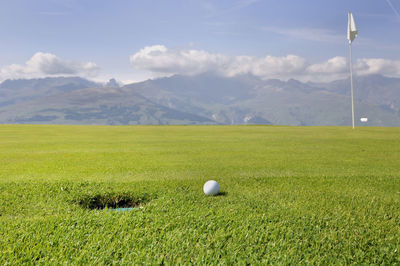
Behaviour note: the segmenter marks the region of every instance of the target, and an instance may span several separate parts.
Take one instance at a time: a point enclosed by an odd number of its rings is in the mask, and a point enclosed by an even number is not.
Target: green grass
[[[158,264],[217,264],[250,263],[293,264],[400,264],[400,128],[309,127],[245,126],[58,126],[0,125],[0,264],[64,264],[130,264],[135,263]],[[144,208],[124,212],[115,212],[108,209],[89,209],[84,206],[104,196],[125,200],[130,198]],[[202,185],[209,179],[218,180],[223,194],[215,197],[206,197],[202,191]]]

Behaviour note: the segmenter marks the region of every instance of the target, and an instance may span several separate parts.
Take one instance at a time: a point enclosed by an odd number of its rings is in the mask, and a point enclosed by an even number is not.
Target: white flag
[[[354,18],[351,12],[349,12],[348,15],[348,25],[347,40],[348,38],[350,45],[357,36],[357,32],[358,34],[354,20]]]

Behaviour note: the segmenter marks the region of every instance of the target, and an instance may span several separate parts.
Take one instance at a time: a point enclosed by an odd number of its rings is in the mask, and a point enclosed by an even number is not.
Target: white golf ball
[[[219,185],[216,181],[212,180],[210,180],[205,183],[203,187],[203,190],[206,195],[211,195],[213,196],[218,194],[219,192]]]

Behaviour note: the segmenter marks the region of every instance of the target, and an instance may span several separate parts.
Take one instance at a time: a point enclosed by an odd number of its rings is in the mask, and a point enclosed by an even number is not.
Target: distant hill
[[[7,80],[0,84],[0,123],[88,124],[263,124],[300,125],[351,125],[351,108],[349,80],[340,80],[327,83],[305,83],[295,80],[282,81],[277,79],[265,80],[247,75],[228,78],[209,74],[193,76],[175,76],[136,83],[120,87],[114,79],[104,85],[77,77],[71,78],[53,78],[22,80]],[[355,77],[355,107],[358,126],[360,117],[368,117],[369,122],[361,125],[378,126],[400,126],[400,79],[376,75]]]

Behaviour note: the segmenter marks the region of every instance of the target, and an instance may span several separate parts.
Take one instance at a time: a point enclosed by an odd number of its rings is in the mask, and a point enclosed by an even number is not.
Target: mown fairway
[[[0,125],[0,264],[41,263],[107,264],[162,263],[230,264],[235,263],[302,263],[325,264],[371,263],[400,264],[400,128],[372,128],[326,127],[226,126],[57,126]],[[123,212],[84,209],[77,202],[93,195],[111,195],[120,193],[145,198],[150,201],[141,209]],[[215,179],[221,184],[222,196],[208,197],[202,193],[202,186],[208,179]]]

